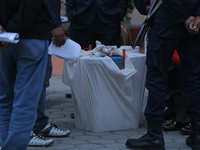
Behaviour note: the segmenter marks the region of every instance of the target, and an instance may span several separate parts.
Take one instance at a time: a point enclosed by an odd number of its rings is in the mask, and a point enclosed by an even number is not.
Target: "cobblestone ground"
[[[137,138],[141,136],[146,133],[146,124],[142,111],[140,122],[140,126],[138,129],[134,129],[119,131],[110,132],[96,133],[78,129],[75,126],[74,119],[71,119],[70,116],[73,111],[72,99],[66,98],[65,95],[66,93],[70,93],[70,89],[62,83],[62,76],[53,76],[50,81],[51,85],[47,90],[46,109],[46,113],[50,119],[49,121],[57,124],[59,128],[63,128],[64,129],[69,128],[72,132],[70,136],[66,138],[54,138],[54,144],[48,147],[28,147],[28,150],[42,150],[46,149],[53,150],[129,150],[125,147],[125,143],[128,138]],[[180,131],[176,131],[172,132],[164,132],[164,136],[165,140],[166,150],[190,150],[190,148],[186,146],[185,142],[186,136],[181,135]],[[146,101],[147,93],[145,93],[145,98],[144,103],[143,110],[144,112],[144,108]]]

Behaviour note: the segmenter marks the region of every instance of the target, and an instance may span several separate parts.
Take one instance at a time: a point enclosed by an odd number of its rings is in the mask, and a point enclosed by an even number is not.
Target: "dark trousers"
[[[192,117],[200,118],[200,58],[200,40],[198,35],[193,35],[189,34],[183,25],[175,26],[168,26],[160,24],[154,24],[151,28],[148,34],[149,38],[149,42],[147,48],[147,79],[146,86],[149,91],[148,98],[147,107],[146,105],[145,115],[148,117],[163,117],[166,101],[167,82],[168,72],[169,67],[174,50],[177,49],[179,55],[181,60],[181,64],[184,78],[186,85],[185,93],[187,98],[188,114],[191,118]]]
[[[120,41],[121,31],[120,24],[121,24],[120,20],[118,20],[110,24],[104,23],[100,20],[98,16],[96,16],[95,21],[90,25],[83,25],[78,23],[72,22],[71,21],[70,30],[70,38],[75,41],[81,45],[82,49],[88,48],[91,43],[93,49],[94,48],[96,47],[96,40],[100,41],[102,44],[107,45],[116,45],[118,48],[120,45]]]

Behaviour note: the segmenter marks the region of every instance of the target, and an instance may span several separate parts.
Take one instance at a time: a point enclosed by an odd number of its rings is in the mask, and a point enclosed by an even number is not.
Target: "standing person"
[[[164,131],[172,131],[181,130],[179,131],[184,134],[187,132],[183,132],[182,128],[190,125],[190,120],[186,112],[187,105],[187,101],[185,95],[183,91],[184,87],[184,82],[182,74],[181,69],[180,59],[176,50],[175,51],[173,55],[171,64],[169,68],[168,82],[167,91],[167,98],[166,102],[167,110],[165,110],[164,119],[165,120],[167,120],[174,119],[170,122],[172,123],[166,124],[162,127]]]
[[[50,24],[49,26],[50,18],[48,12],[42,0],[30,0],[26,1],[16,0],[0,0],[0,32],[6,31],[9,32],[16,32],[20,34],[20,41],[16,44],[10,44],[5,48],[0,50],[0,120],[0,140],[1,150],[26,150],[28,142],[29,142],[30,134],[34,125],[37,115],[37,108],[45,77],[48,58],[47,48],[48,49],[50,34]]]
[[[200,77],[199,79],[200,71],[200,63],[199,59],[200,53],[199,48],[200,50],[200,37],[197,31],[193,29],[189,28],[189,24],[194,18],[194,16],[200,16],[200,11],[199,0],[175,0],[163,0],[163,3],[156,14],[152,25],[148,34],[149,42],[147,48],[147,79],[146,86],[149,91],[147,105],[145,110],[145,114],[147,122],[147,133],[139,139],[128,139],[125,145],[129,148],[134,149],[165,150],[162,128],[164,112],[165,108],[168,71],[171,60],[173,53],[176,48],[180,57],[181,64],[186,85],[186,89],[185,93],[187,98],[188,109],[187,111],[191,121],[191,132],[189,140],[192,150],[199,150],[200,148],[200,101]],[[140,11],[141,13],[145,11],[145,6],[151,1],[145,0],[145,4]],[[138,0],[135,0],[136,7],[142,1]]]
[[[127,11],[128,4],[128,0],[77,0],[66,0],[66,5],[67,15],[68,17],[71,22],[70,27],[70,35],[71,39],[75,41],[81,45],[82,49],[88,48],[89,45],[92,45],[92,48],[96,47],[96,45],[95,41],[97,40],[101,42],[102,44],[107,45],[115,45],[118,47],[120,46],[121,28],[120,29],[121,22]]]
[[[184,87],[184,82],[181,71],[180,63],[180,59],[178,54],[176,50],[175,50],[173,55],[172,58],[172,62],[170,63],[168,76],[167,83],[167,90],[166,101],[166,105],[168,108],[165,112],[163,119],[166,120],[167,120],[173,119],[172,122],[163,126],[163,130],[166,131],[173,131],[178,130],[182,131],[181,128],[184,127],[188,126],[190,122],[188,115],[186,113],[186,106],[187,106],[186,102],[186,98],[183,91]],[[151,8],[154,1],[155,0],[150,0],[150,7],[149,4],[145,4],[146,6],[145,8],[146,12],[149,12],[150,8]],[[148,37],[147,40],[148,42]]]
[[[178,130],[182,131],[181,128],[189,125],[190,121],[190,120],[186,112],[187,105],[187,101],[185,95],[183,91],[184,81],[182,77],[181,68],[182,67],[176,64],[177,63],[172,62],[169,69],[168,81],[167,94],[166,106],[169,108],[165,111],[164,120],[168,120],[173,119],[170,123],[164,125],[163,128],[164,131],[174,131]],[[172,112],[173,110],[175,114],[174,116],[169,113],[170,112]],[[168,107],[167,105],[168,103]],[[170,118],[171,117],[173,118]]]
[[[46,88],[49,87],[49,79],[51,78],[52,72],[52,66],[51,57],[49,54],[48,58],[48,62],[46,74],[42,92],[40,98],[38,106],[37,115],[37,119],[34,126],[33,131],[30,137],[31,137],[28,146],[48,146],[52,144],[53,143],[53,139],[45,138],[43,138],[47,136],[50,137],[65,137],[67,136],[72,132],[68,129],[60,129],[54,124],[47,122],[49,121],[49,117],[45,114],[45,106],[46,92]],[[46,6],[51,17],[51,31],[53,39],[53,43],[57,46],[59,47],[65,44],[66,38],[66,37],[62,28],[61,27],[60,11],[61,7],[61,1],[59,0],[44,0],[44,2]]]

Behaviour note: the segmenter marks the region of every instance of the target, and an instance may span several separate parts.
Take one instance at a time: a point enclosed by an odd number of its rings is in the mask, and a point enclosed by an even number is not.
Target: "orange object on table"
[[[123,51],[123,57],[125,63],[126,53],[125,49],[121,50]]]

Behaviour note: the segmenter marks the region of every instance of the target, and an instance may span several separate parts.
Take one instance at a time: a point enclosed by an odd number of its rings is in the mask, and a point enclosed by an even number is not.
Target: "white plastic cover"
[[[119,130],[134,128],[138,128],[142,105],[143,101],[145,80],[146,68],[145,63],[146,55],[138,53],[133,53],[134,49],[133,51],[127,51],[128,57],[125,62],[125,69],[120,70],[112,60],[110,57],[98,57],[94,55],[94,52],[90,51],[84,52],[85,55],[82,55],[76,62],[64,61],[63,80],[64,83],[71,87],[74,110],[75,120],[75,124],[77,128],[91,131],[96,132],[101,132]]]

